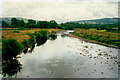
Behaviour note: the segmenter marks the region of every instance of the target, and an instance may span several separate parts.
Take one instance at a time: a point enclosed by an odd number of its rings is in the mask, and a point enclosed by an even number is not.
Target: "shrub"
[[[29,47],[29,44],[27,40],[25,38],[22,42],[23,46],[23,48]]]
[[[2,58],[5,59],[9,59],[17,56],[22,50],[22,46],[21,45],[17,40],[10,38],[11,39],[3,40],[2,41]]]
[[[30,38],[28,41],[28,43],[32,45],[36,43],[36,42],[34,34],[27,32],[27,36],[28,34]]]
[[[47,31],[46,30],[43,30],[35,32],[37,45],[38,46],[46,42],[47,40]]]
[[[55,40],[57,37],[57,35],[53,34],[51,34],[49,35],[51,40]]]
[[[46,41],[47,37],[47,31],[46,30],[42,30],[38,32],[41,34],[43,41],[45,39]]]
[[[45,30],[40,30],[42,31],[35,32],[36,37],[36,41],[39,42],[43,42],[47,40],[47,31]]]
[[[34,34],[30,33],[28,34],[30,38],[29,40],[29,44],[35,44],[36,43],[35,39]]]
[[[41,34],[37,32],[36,35],[36,42],[40,42],[42,39],[42,35]]]

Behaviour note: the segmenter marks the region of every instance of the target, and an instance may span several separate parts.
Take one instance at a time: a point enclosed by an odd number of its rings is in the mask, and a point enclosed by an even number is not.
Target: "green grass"
[[[100,30],[90,29],[75,29],[77,30],[73,33],[72,34],[76,36],[90,40],[94,40],[99,42],[104,43],[111,45],[114,45],[120,47],[120,38],[119,37],[120,33],[108,32],[104,30]]]

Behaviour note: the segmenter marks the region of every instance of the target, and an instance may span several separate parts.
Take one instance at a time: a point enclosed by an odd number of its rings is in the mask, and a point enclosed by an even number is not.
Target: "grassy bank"
[[[29,39],[30,37],[26,34],[29,33],[35,33],[35,31],[45,30],[49,32],[55,31],[59,31],[61,29],[44,29],[32,28],[33,29],[28,28],[21,30],[20,30],[16,28],[17,29],[12,28],[14,29],[8,28],[4,28],[2,31],[2,38],[11,38],[15,39],[20,42],[21,41],[23,41],[25,39]]]
[[[23,30],[13,29],[12,30],[8,29],[10,30],[6,29],[8,30],[3,30],[2,33],[2,49],[3,53],[2,54],[4,58],[4,59],[8,59],[8,57],[5,56],[8,55],[6,56],[11,55],[9,58],[15,57],[22,51],[23,51],[27,48],[32,47],[30,46],[35,46],[36,42],[38,46],[46,42],[49,35],[50,34],[54,32],[61,31],[58,29],[27,29]],[[16,45],[18,45],[17,49],[16,46]]]
[[[120,35],[119,37],[120,33],[108,32],[105,31],[107,30],[102,30],[88,29],[75,29],[77,30],[73,33],[72,34],[76,36],[90,40],[92,40],[103,43],[110,45],[114,45],[119,47],[120,49],[120,37],[119,39]]]

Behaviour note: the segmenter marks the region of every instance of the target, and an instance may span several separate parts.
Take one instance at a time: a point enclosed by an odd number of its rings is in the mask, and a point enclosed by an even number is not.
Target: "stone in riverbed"
[[[104,72],[101,72],[101,74],[104,74]]]

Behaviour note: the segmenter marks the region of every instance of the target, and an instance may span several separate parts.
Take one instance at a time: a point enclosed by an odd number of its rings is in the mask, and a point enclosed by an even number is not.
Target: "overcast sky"
[[[75,21],[80,20],[93,19],[113,17],[118,17],[118,0],[83,0],[50,0],[34,0],[34,3],[33,0],[3,0],[2,2],[2,6],[0,8],[2,7],[2,17],[17,17],[30,18],[38,20],[56,20],[58,22]]]

